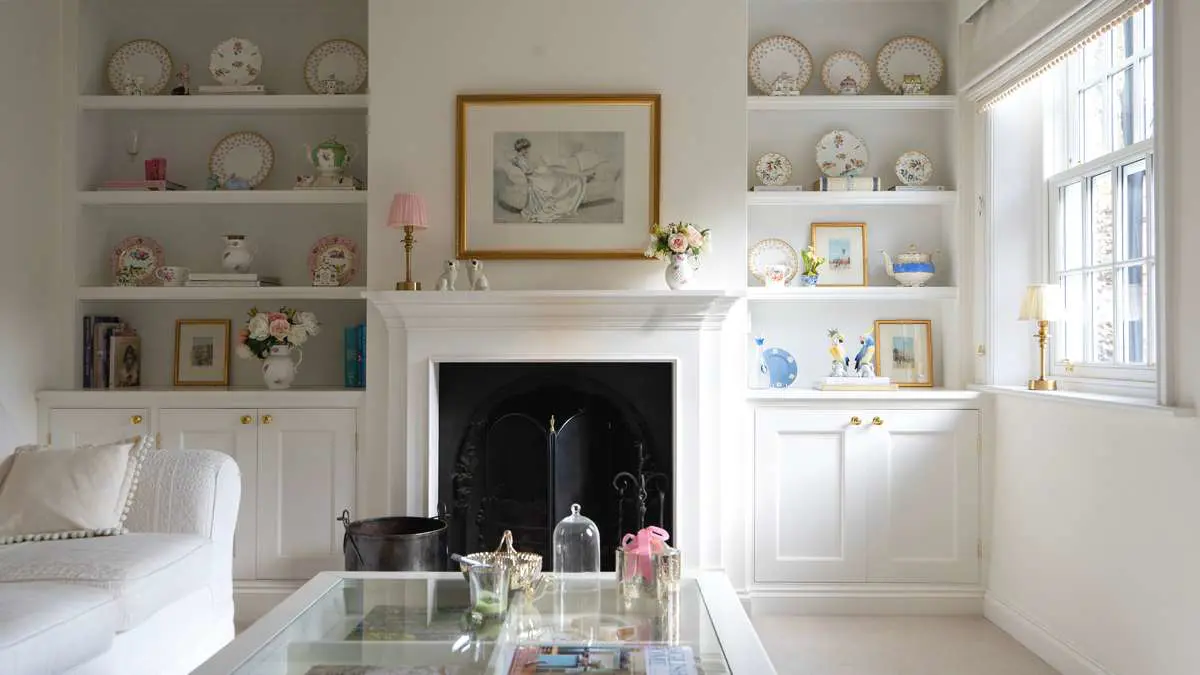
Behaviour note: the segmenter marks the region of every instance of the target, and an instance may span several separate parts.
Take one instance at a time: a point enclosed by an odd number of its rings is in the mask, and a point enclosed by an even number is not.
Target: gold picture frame
[[[659,221],[661,178],[661,95],[655,94],[474,94],[457,96],[456,142],[457,214],[457,258],[514,260],[587,260],[642,259],[650,228]]]
[[[876,376],[891,378],[892,382],[901,387],[934,387],[934,374],[932,320],[901,319],[899,320],[875,320],[874,325],[874,334],[876,345],[875,360]],[[911,335],[888,334],[888,328],[901,326],[919,327],[924,330]],[[908,379],[900,380],[896,375],[907,375]],[[890,358],[884,359],[885,351],[890,353]],[[920,361],[918,357],[923,351],[924,361]]]
[[[813,222],[810,229],[810,243],[816,250],[817,255],[826,258],[826,262],[819,275],[817,285],[829,287],[852,287],[867,286],[869,277],[867,223],[838,222]],[[850,239],[834,238],[834,230],[844,230]],[[861,266],[861,271],[855,270],[855,266]],[[830,250],[836,245],[837,251]]]
[[[227,319],[180,319],[176,321],[173,373],[174,386],[229,386],[230,380],[229,376],[231,347],[231,321]],[[188,350],[183,351],[184,340],[189,340]],[[182,361],[186,355],[187,362]]]

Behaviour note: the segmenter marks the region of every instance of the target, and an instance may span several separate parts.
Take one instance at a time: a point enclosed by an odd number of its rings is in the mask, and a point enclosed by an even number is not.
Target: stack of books
[[[135,330],[115,316],[89,315],[83,318],[82,371],[82,384],[85,389],[110,389],[136,387],[140,386],[140,359],[141,353],[140,338]]]
[[[197,94],[263,94],[267,93],[264,85],[258,84],[249,84],[245,85],[201,85],[196,88]]]
[[[848,176],[846,177],[822,177],[813,183],[813,189],[817,191],[878,191],[882,190],[880,177],[860,177]]]
[[[266,277],[253,273],[191,273],[185,285],[191,287],[251,287],[280,286],[280,281],[278,277]]]
[[[910,191],[914,192],[933,191],[944,191],[946,186],[934,185],[899,185],[888,189],[891,191]]]
[[[366,323],[353,326],[347,326],[344,330],[344,383],[346,388],[362,388],[366,386],[365,379],[365,359]]]
[[[187,190],[186,186],[167,180],[108,180],[97,186],[98,191],[176,191]]]

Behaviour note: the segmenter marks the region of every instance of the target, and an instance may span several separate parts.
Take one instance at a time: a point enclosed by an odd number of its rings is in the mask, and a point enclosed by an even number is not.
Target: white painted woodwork
[[[99,191],[85,190],[77,193],[77,201],[84,205],[201,205],[212,204],[235,205],[326,204],[359,205],[367,203],[368,195],[366,191],[332,190],[304,190],[270,189],[247,191],[226,190],[222,191],[211,191],[192,189],[185,191]]]
[[[87,286],[78,288],[77,297],[81,300],[147,300],[170,301],[207,300],[361,300],[365,287],[354,286],[332,287],[297,286],[253,287],[177,287]]]
[[[333,410],[261,409],[259,413],[258,518],[257,576],[261,579],[293,579],[310,577],[323,570],[342,569],[342,525],[334,520],[342,509],[354,509],[356,418],[353,410]]]
[[[751,111],[770,110],[787,111],[840,110],[912,110],[951,111],[956,109],[958,104],[957,97],[952,95],[902,96],[891,94],[846,96],[842,95],[805,94],[798,96],[749,96],[747,100],[747,109]]]
[[[883,582],[920,582],[975,583],[979,581],[979,415],[976,411],[925,410],[917,411],[871,411],[870,419],[879,418],[887,437],[882,443],[873,444],[867,496],[868,537],[867,580]]]
[[[255,555],[257,550],[256,523],[258,444],[258,414],[254,408],[228,409],[163,409],[158,412],[158,431],[161,450],[210,449],[222,452],[237,460],[242,480],[241,504],[233,543],[233,573],[235,579],[256,579]]]
[[[760,582],[802,581],[820,582],[861,581],[866,577],[866,503],[863,497],[867,490],[870,443],[863,443],[864,428],[850,425],[851,412],[798,413],[790,409],[757,410],[755,417],[755,581]]]
[[[146,408],[116,408],[114,409],[56,409],[49,411],[47,429],[48,437],[51,444],[58,447],[72,447],[91,444],[104,444],[150,433],[150,411]]]
[[[835,300],[857,300],[862,301],[879,300],[888,301],[911,300],[927,301],[936,300],[958,300],[959,294],[957,287],[943,286],[909,287],[895,286],[832,287],[787,287],[779,289],[770,289],[763,287],[754,287],[747,289],[747,297],[753,302],[817,302]]]
[[[220,95],[166,96],[127,96],[112,94],[108,95],[80,95],[77,100],[80,108],[86,110],[110,111],[117,110],[151,110],[185,112],[210,112],[214,113],[231,112],[274,111],[332,111],[363,112],[369,107],[369,96],[364,94],[331,96],[315,94],[275,94],[224,96]]]
[[[924,206],[933,205],[955,205],[960,197],[955,190],[929,191],[884,191],[838,192],[806,190],[804,191],[752,191],[748,193],[747,202],[752,206],[820,205],[825,206],[848,205]],[[895,179],[884,178],[885,183]]]

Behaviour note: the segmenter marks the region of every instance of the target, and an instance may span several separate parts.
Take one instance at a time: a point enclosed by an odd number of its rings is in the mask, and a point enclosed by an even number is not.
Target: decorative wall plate
[[[115,283],[121,286],[139,286],[156,285],[155,270],[164,264],[163,250],[157,241],[148,237],[132,236],[123,240],[113,251],[111,258],[111,265]]]
[[[923,153],[918,151],[908,151],[901,155],[895,165],[895,173],[903,185],[913,186],[924,185],[932,178],[934,169],[931,159]]]
[[[863,57],[855,52],[847,50],[834,52],[825,61],[822,68],[822,82],[828,91],[833,94],[862,94],[867,88],[871,79],[870,67]]]
[[[143,78],[142,91],[148,95],[156,95],[164,90],[173,74],[173,67],[170,55],[166,48],[158,42],[147,39],[137,39],[124,44],[110,56],[107,66],[107,76],[110,87],[117,93],[123,93],[123,85],[126,74]]]
[[[800,268],[799,258],[796,251],[786,241],[775,238],[769,238],[758,242],[749,249],[748,258],[748,266],[751,275],[765,284],[767,279],[766,270],[769,265],[784,265],[790,268],[783,284],[790,283],[796,276]]]
[[[257,45],[247,39],[235,37],[224,41],[213,49],[210,56],[210,72],[220,84],[228,86],[237,86],[251,84],[260,75],[262,64],[262,55]]]
[[[945,66],[944,59],[934,44],[927,39],[911,36],[903,36],[889,41],[878,53],[876,61],[876,70],[883,85],[892,93],[902,93],[905,75],[920,75],[926,92],[931,93],[939,84],[944,74]]]
[[[765,154],[757,161],[755,169],[757,176],[764,186],[779,186],[786,185],[792,176],[792,165],[786,157],[778,153],[771,152]]]
[[[348,40],[336,39],[321,43],[308,54],[304,66],[304,75],[307,86],[314,93],[330,93],[330,86],[336,94],[351,94],[357,92],[367,80],[368,70],[367,53],[358,45]]]
[[[772,388],[785,388],[790,386],[796,379],[798,368],[795,358],[788,352],[779,348],[769,348],[764,350],[762,359],[767,368]]]
[[[797,89],[803,90],[811,78],[813,71],[813,60],[807,48],[797,40],[788,36],[779,35],[764,38],[752,48],[749,58],[749,76],[755,87],[764,94],[769,95],[773,92],[775,80],[782,74],[789,74],[797,77]]]
[[[848,131],[834,130],[825,135],[817,145],[817,163],[824,175],[832,177],[858,176],[865,170],[869,162],[869,153],[865,143]]]
[[[349,238],[332,235],[321,238],[316,242],[310,251],[308,259],[308,266],[314,285],[326,285],[324,277],[328,272],[328,268],[333,268],[336,272],[337,285],[342,286],[349,284],[357,272],[357,263],[358,255],[356,243]]]
[[[250,188],[256,187],[264,181],[272,169],[274,161],[274,151],[267,139],[258,133],[244,131],[231,134],[222,139],[214,148],[209,159],[209,173],[218,177],[220,184],[224,185],[232,176],[244,180]]]

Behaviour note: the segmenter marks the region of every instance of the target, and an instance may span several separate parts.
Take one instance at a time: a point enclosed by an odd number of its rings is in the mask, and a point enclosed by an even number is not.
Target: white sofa
[[[72,674],[172,675],[190,672],[233,638],[232,543],[241,488],[238,466],[229,456],[210,450],[152,451],[145,461],[126,525],[129,535],[0,545],[0,674],[13,675]]]

